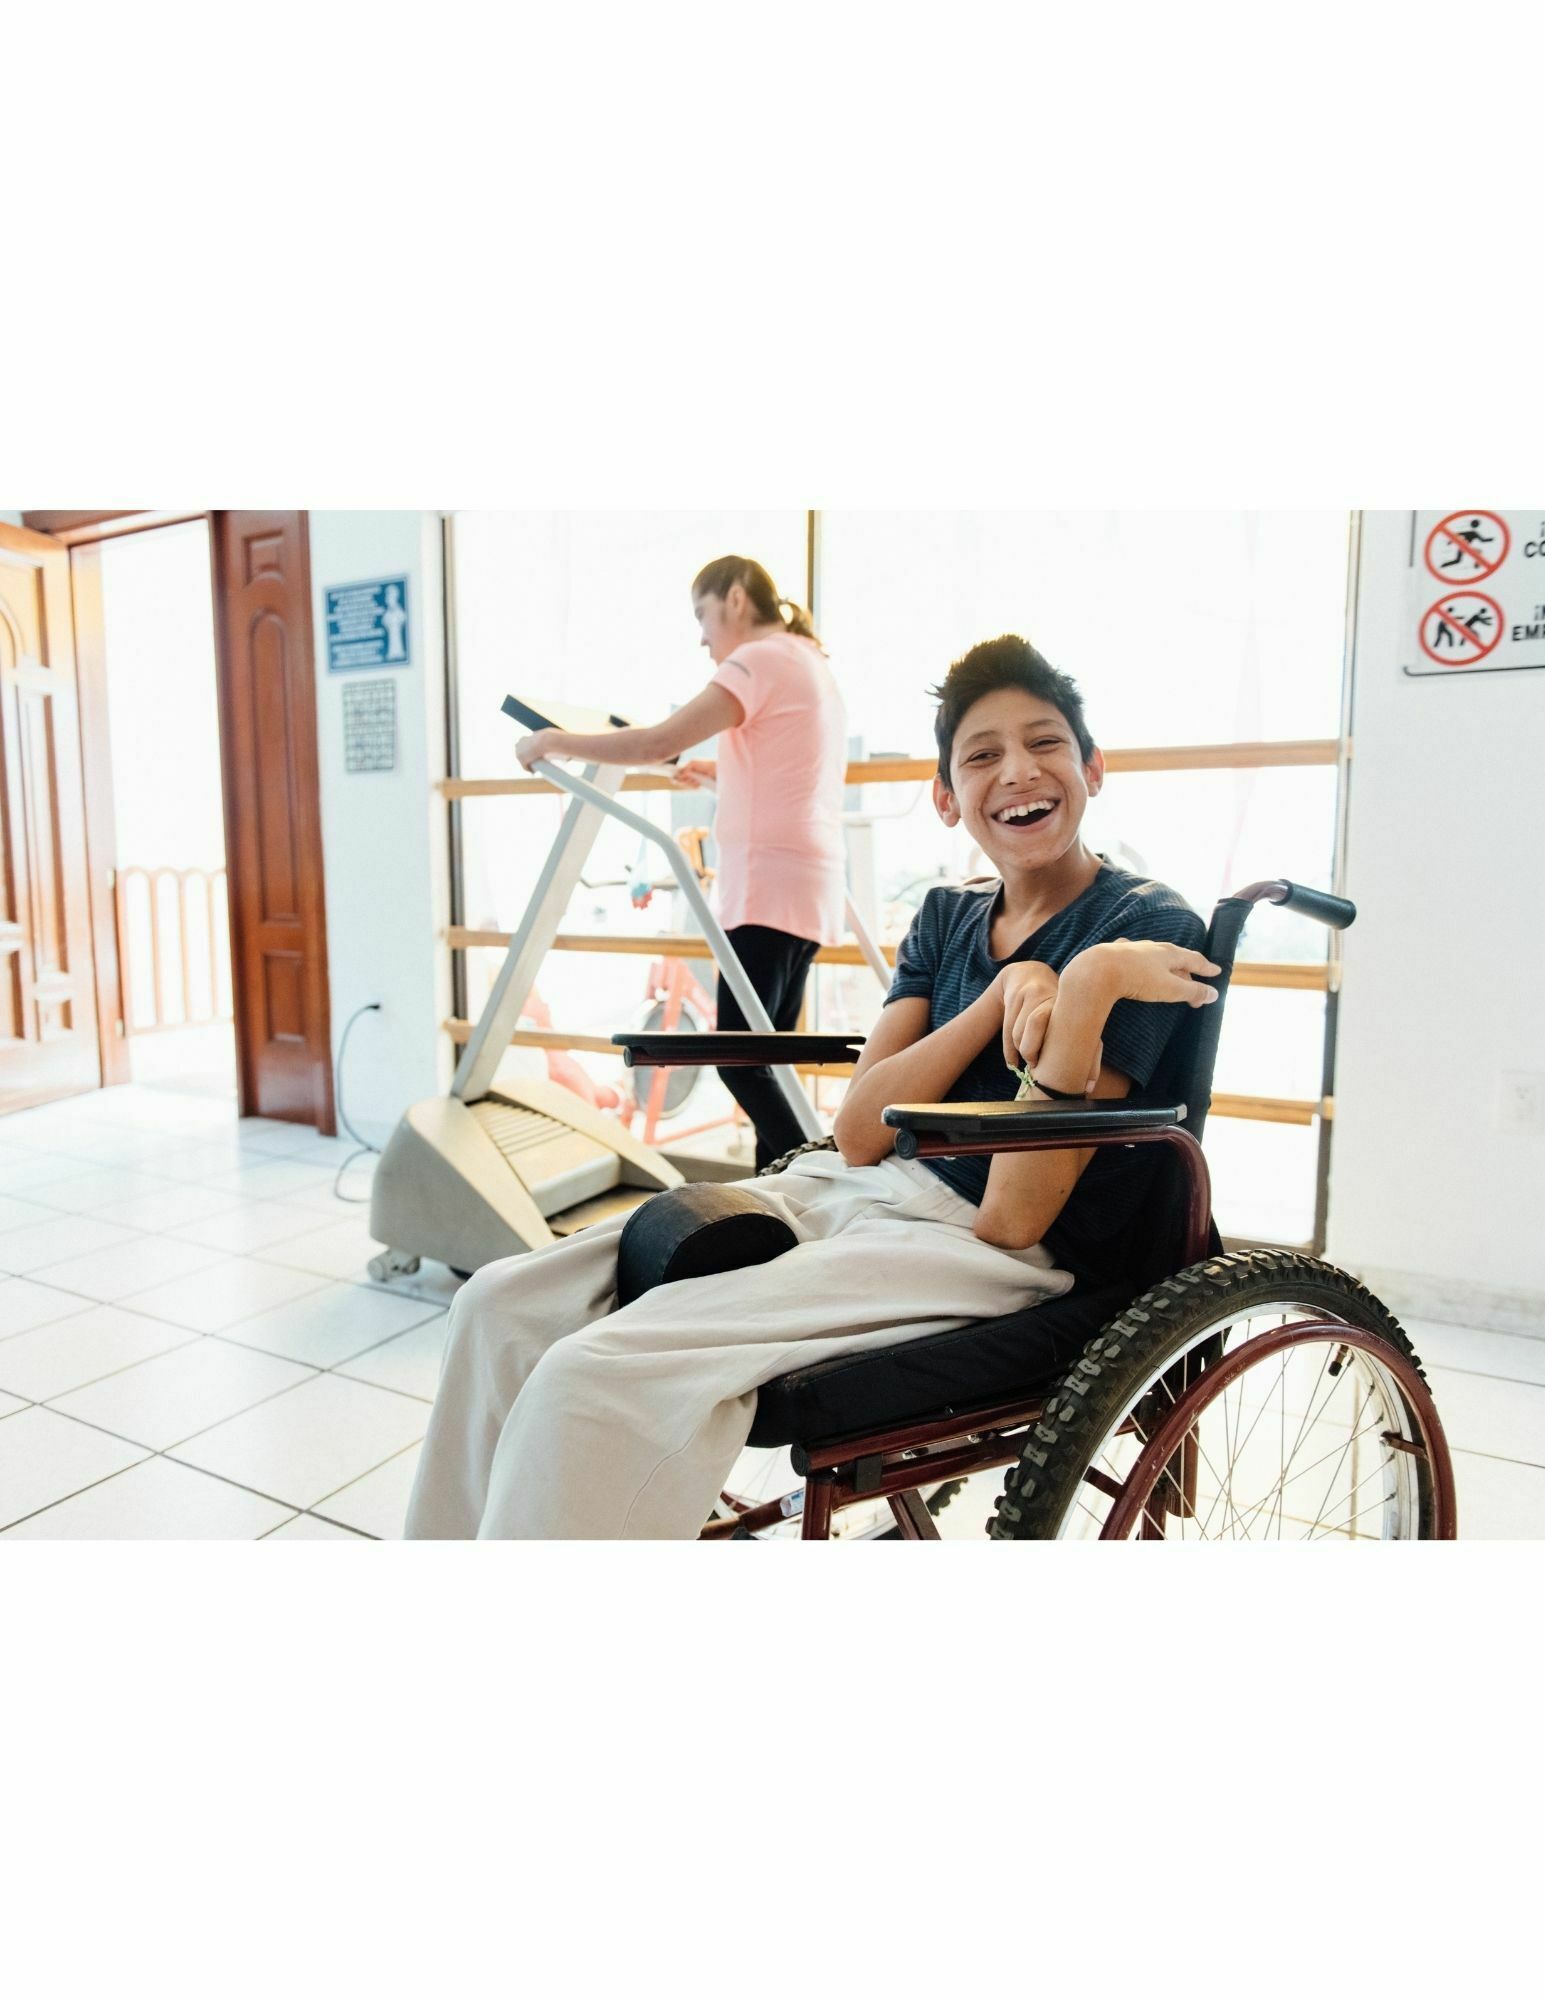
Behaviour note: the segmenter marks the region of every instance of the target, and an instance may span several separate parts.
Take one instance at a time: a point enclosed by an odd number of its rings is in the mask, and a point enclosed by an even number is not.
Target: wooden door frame
[[[61,605],[48,586],[48,570],[41,571],[40,584],[45,593],[45,623],[51,629],[56,613],[64,613],[59,622],[68,624],[68,699],[74,715],[75,744],[59,743],[60,713],[57,699],[52,708],[48,730],[54,741],[55,779],[61,774],[61,760],[73,761],[79,786],[83,850],[81,861],[86,886],[85,937],[93,956],[89,987],[97,1023],[98,1081],[76,1084],[62,1091],[49,1087],[42,1095],[11,1100],[7,1111],[23,1110],[33,1103],[50,1103],[100,1087],[106,1080],[102,1067],[102,1013],[97,981],[97,904],[87,826],[86,774],[80,752],[84,744],[79,659],[69,558],[58,580]],[[23,517],[22,525],[4,524],[8,547],[24,557],[29,553],[56,558],[64,553],[57,538],[39,531]],[[55,859],[66,876],[70,870],[64,857],[67,841],[57,782],[52,789]],[[85,953],[73,950],[78,940],[72,933],[70,944],[71,964]],[[47,647],[50,663],[54,664],[55,650],[52,636]],[[35,904],[28,922],[34,929],[39,916]],[[21,860],[19,850],[12,854],[13,865]],[[9,842],[12,828],[3,829]]]
[[[229,708],[232,682],[224,583],[219,567],[215,509],[23,512],[23,526],[53,545],[69,549],[77,649],[77,672],[91,913],[103,1085],[128,1082],[130,1071],[126,1032],[127,1008],[118,949],[114,884],[117,862],[106,687],[105,631],[102,613],[100,543],[117,537],[202,520],[208,524],[210,569],[220,731],[221,786],[226,838],[233,994],[239,989],[237,910],[240,845],[232,821]],[[314,759],[296,775],[313,790],[318,802],[318,951],[324,1028],[328,1038],[325,1107],[319,1107],[318,1130],[332,1124],[330,993],[320,841],[320,778]],[[242,1008],[233,1008],[239,1116],[251,1115],[250,1068]],[[309,602],[309,534],[306,556]],[[315,700],[314,659],[311,696]]]
[[[31,511],[22,513],[22,525],[68,547],[92,543],[131,533],[208,518],[210,509],[174,509],[170,510],[73,511]]]
[[[308,1011],[320,1041],[321,1075],[311,1095],[317,1132],[331,1137],[337,1130],[332,1045],[315,667],[311,620],[314,615],[309,543],[309,515],[297,509],[300,524],[298,556],[302,599],[306,607],[305,654],[311,668],[307,683],[308,724],[290,744],[300,755],[288,766],[292,787],[302,806],[297,821],[313,830],[314,869],[302,854],[298,908],[316,948],[306,961],[311,992]],[[249,940],[245,926],[249,902],[243,891],[253,886],[240,864],[246,844],[237,818],[242,791],[235,763],[240,736],[233,717],[238,694],[231,615],[238,596],[229,586],[230,571],[225,561],[240,509],[210,515],[210,553],[219,677],[223,801],[225,807],[233,966],[233,1010],[238,1022],[251,1004]],[[259,1115],[255,1041],[251,1034],[238,1036],[238,1101],[241,1116]]]

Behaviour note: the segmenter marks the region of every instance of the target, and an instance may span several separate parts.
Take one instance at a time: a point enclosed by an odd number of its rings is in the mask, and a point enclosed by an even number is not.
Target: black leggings
[[[797,1028],[809,968],[818,948],[815,942],[753,923],[732,928],[726,934],[775,1029],[783,1033]],[[771,1068],[726,1068],[716,1072],[755,1126],[757,1171],[806,1139]],[[717,1028],[724,1031],[745,1030],[751,1026],[721,973],[717,987]]]

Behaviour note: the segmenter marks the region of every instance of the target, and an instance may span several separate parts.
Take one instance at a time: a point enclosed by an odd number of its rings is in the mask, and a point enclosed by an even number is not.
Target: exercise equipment
[[[371,1199],[370,1234],[386,1246],[368,1265],[378,1282],[412,1272],[426,1255],[465,1275],[492,1261],[552,1243],[594,1222],[631,1210],[652,1193],[684,1185],[684,1172],[621,1125],[547,1079],[493,1080],[605,819],[618,821],[661,850],[751,1028],[771,1034],[772,1023],[709,904],[688,858],[670,835],[617,800],[624,767],[591,763],[580,776],[544,759],[533,768],[571,800],[491,993],[471,1034],[446,1094],[409,1107],[376,1166]],[[620,716],[529,704],[511,695],[502,711],[530,731],[551,726],[589,735],[628,726]],[[784,1064],[774,1071],[806,1138],[819,1138],[822,1126],[793,1069]],[[887,984],[890,969],[861,925],[856,931],[868,961]]]

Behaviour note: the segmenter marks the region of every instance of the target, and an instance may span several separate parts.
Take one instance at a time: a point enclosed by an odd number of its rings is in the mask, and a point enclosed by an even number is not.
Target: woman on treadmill
[[[748,557],[718,557],[699,572],[692,585],[693,609],[715,672],[705,689],[661,723],[589,736],[546,728],[520,739],[516,754],[523,768],[553,756],[631,766],[663,763],[711,737],[720,737],[718,761],[692,760],[677,767],[678,783],[716,780],[719,918],[776,1030],[796,1029],[809,967],[819,946],[841,940],[846,886],[841,814],[846,755],[846,711],[807,610],[778,594],[768,571]],[[718,1073],[755,1126],[758,1171],[805,1138],[770,1069],[728,1069]],[[717,1029],[740,1030],[749,1025],[722,975],[717,988]]]

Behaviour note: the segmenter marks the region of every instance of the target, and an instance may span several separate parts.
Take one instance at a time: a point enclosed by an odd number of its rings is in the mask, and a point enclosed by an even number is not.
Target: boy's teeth
[[[1036,817],[1043,816],[1053,808],[1054,802],[1048,801],[1032,805],[1025,805],[1006,808],[995,816],[1000,823],[1013,823]]]

